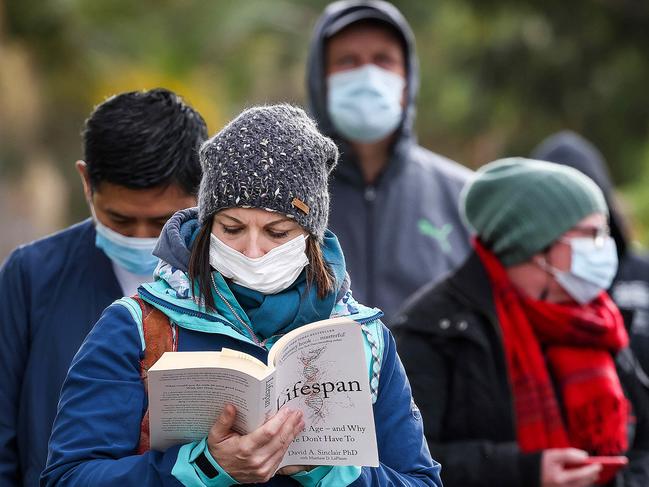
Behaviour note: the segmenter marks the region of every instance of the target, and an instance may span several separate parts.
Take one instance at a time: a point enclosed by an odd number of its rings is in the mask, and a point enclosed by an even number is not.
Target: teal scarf
[[[247,315],[258,338],[266,339],[274,335],[280,335],[311,322],[329,318],[336,302],[337,295],[345,276],[345,263],[343,253],[337,238],[332,232],[326,231],[321,247],[325,261],[329,264],[335,279],[335,289],[322,299],[318,298],[316,285],[307,286],[305,270],[290,287],[279,293],[271,295],[265,295],[261,293],[227,281],[234,297]]]

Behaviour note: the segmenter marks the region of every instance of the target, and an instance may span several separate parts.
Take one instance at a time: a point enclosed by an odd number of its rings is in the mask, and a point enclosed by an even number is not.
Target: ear
[[[75,164],[76,169],[80,176],[82,183],[86,200],[92,201],[92,189],[89,178],[87,164],[82,160],[77,160]]]
[[[530,262],[534,264],[542,269],[546,270],[548,266],[548,262],[547,251],[537,253],[530,258]]]

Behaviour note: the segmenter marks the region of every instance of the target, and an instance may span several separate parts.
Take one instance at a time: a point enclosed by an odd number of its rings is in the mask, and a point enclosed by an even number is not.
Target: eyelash
[[[242,228],[236,227],[229,227],[223,226],[223,231],[227,234],[234,235],[239,234],[242,230]],[[279,239],[288,236],[289,232],[288,231],[278,232],[274,232],[267,229],[268,234],[273,238]]]
[[[124,218],[116,216],[111,216],[110,218],[114,223],[119,224],[123,224],[130,223],[130,221],[128,218]]]

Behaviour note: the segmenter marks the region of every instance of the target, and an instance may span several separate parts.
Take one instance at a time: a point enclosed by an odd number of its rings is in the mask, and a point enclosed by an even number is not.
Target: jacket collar
[[[120,296],[124,293],[115,274],[112,261],[108,257],[101,249],[96,246],[96,233],[93,219],[89,218],[73,227],[79,229],[80,237],[74,247],[74,251],[68,252],[66,259],[72,262],[80,263],[86,267],[84,273],[92,277],[95,282],[106,283],[101,286],[95,286],[96,292],[105,297],[106,302],[111,302],[116,296]]]
[[[492,290],[487,272],[479,257],[475,252],[471,253],[462,265],[448,280],[448,284],[466,305],[480,313],[486,315],[492,322],[497,322],[497,315]]]

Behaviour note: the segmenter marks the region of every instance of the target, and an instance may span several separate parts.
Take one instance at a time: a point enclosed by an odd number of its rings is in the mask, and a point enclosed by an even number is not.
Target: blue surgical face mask
[[[618,257],[614,240],[610,237],[594,239],[590,237],[569,238],[565,242],[571,246],[571,266],[570,271],[562,271],[552,268],[551,270],[557,281],[568,294],[580,304],[586,304],[593,300],[603,291],[610,287],[618,269]]]
[[[401,103],[406,80],[401,76],[372,64],[368,64],[359,68],[348,70],[330,75],[327,80],[328,86],[327,105],[329,116],[335,128],[339,134],[348,140],[362,142],[373,142],[381,139],[394,132],[401,122],[403,111]]]
[[[158,258],[152,254],[158,240],[157,238],[142,238],[128,237],[114,231],[102,224],[95,217],[95,224],[96,234],[95,245],[105,253],[113,262],[131,273],[142,276],[148,275],[152,275],[158,263]]]

